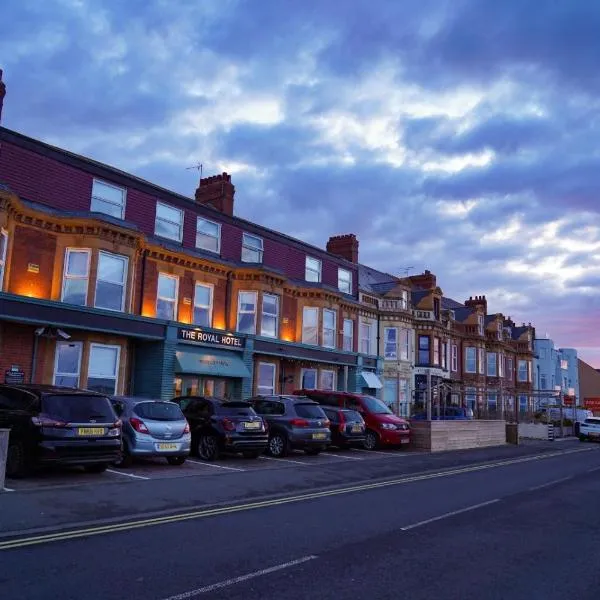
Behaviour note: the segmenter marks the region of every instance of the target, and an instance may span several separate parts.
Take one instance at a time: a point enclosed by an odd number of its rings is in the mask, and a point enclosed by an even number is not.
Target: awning
[[[241,378],[250,377],[250,372],[243,362],[239,355],[229,352],[216,352],[204,351],[200,349],[189,350],[176,352],[176,359],[175,372],[179,374],[193,374],[235,378]]]
[[[361,376],[365,383],[367,388],[377,389],[381,389],[383,386],[379,378],[375,373],[367,371],[362,371]]]

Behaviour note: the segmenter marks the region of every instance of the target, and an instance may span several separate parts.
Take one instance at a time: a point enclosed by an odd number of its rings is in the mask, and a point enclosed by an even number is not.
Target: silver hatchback
[[[112,397],[111,401],[117,414],[122,421],[122,458],[115,466],[124,467],[130,465],[134,457],[163,457],[172,465],[182,465],[190,453],[191,441],[190,427],[179,406],[174,402],[131,397]]]

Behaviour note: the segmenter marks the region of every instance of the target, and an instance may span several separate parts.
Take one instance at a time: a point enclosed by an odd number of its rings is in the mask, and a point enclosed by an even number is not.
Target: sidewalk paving
[[[289,495],[319,488],[332,487],[429,471],[436,471],[479,463],[501,460],[568,449],[568,444],[556,445],[552,442],[528,440],[518,446],[506,445],[498,447],[427,454],[423,453],[399,452],[398,456],[379,461],[352,461],[302,469],[281,469],[235,472],[213,476],[177,478],[104,483],[99,479],[97,483],[57,488],[41,488],[0,494],[0,538],[21,533],[112,522],[133,518],[148,517],[195,508],[253,500],[276,495]]]

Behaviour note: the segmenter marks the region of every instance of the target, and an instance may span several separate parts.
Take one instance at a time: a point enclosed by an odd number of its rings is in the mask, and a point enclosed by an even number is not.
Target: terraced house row
[[[530,325],[518,327],[502,314],[488,314],[486,297],[474,297],[461,304],[445,297],[431,272],[402,279],[359,264],[359,243],[354,234],[331,236],[324,250],[234,216],[235,188],[228,173],[202,179],[193,198],[179,195],[119,170],[0,127],[0,373],[6,381],[63,384],[114,393],[169,398],[178,393],[201,393],[237,399],[255,394],[289,393],[298,388],[357,391],[382,397],[401,414],[407,415],[431,393],[434,404],[453,403],[471,406],[477,414],[501,416],[533,408],[532,366],[534,329]]]

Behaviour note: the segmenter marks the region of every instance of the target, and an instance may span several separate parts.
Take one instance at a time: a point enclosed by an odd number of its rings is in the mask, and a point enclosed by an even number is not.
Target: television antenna
[[[414,266],[409,266],[401,269],[402,272],[403,270],[405,278],[406,277],[408,277],[410,271],[414,269]]]
[[[187,167],[186,170],[190,170],[193,169],[197,170],[199,174],[200,184],[201,184],[202,177],[203,171],[203,164],[199,162],[199,163],[193,166]]]

